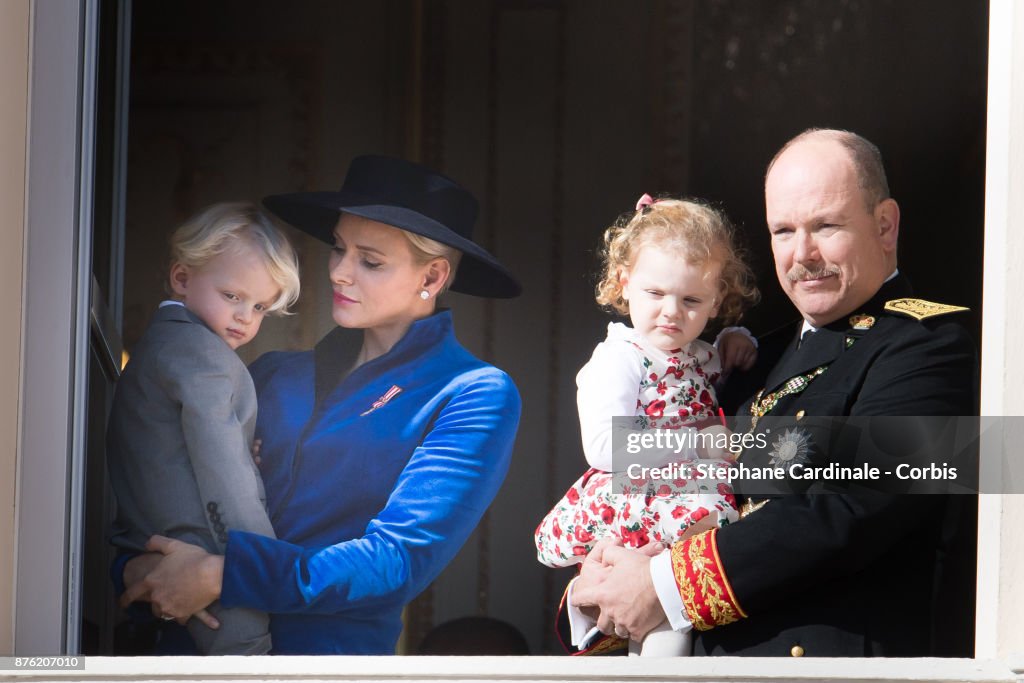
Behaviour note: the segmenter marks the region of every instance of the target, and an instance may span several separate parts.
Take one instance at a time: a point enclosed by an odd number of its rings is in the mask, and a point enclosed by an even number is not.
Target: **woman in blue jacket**
[[[340,325],[308,352],[273,352],[258,359],[251,368],[259,399],[257,435],[270,516],[278,539],[232,530],[223,557],[178,541],[155,536],[148,547],[163,554],[128,563],[126,600],[147,599],[164,619],[210,618],[202,608],[218,598],[225,607],[242,606],[270,612],[273,653],[392,654],[401,630],[401,609],[439,574],[464,543],[497,492],[508,468],[521,407],[517,389],[507,374],[473,357],[454,338],[450,311],[436,309],[436,297],[448,288],[471,295],[506,298],[519,295],[520,284],[497,260],[470,239],[478,205],[470,194],[451,180],[421,166],[397,159],[369,156],[354,159],[340,191],[270,196],[264,206],[291,224],[332,245],[330,276],[333,288],[333,319]]]

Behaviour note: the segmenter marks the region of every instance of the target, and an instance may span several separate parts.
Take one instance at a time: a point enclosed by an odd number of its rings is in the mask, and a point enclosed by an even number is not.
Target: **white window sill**
[[[1019,683],[1015,665],[1024,665],[1024,659],[1019,657],[1009,660],[931,659],[739,658],[683,658],[669,659],[612,657],[588,659],[561,657],[368,657],[314,656],[306,657],[184,657],[172,658],[126,657],[121,658],[85,657],[85,671],[0,671],[0,681],[28,680],[64,682],[69,681],[198,680],[239,681],[400,681],[410,683],[417,681],[604,681],[790,681],[851,680],[872,683],[922,681],[965,681],[975,683]]]

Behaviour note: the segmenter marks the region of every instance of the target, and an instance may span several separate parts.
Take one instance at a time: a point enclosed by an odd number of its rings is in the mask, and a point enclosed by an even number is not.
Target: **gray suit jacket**
[[[256,394],[249,372],[235,352],[184,306],[168,305],[157,310],[117,385],[107,432],[107,454],[109,474],[118,505],[111,541],[120,547],[140,552],[151,535],[160,534],[198,545],[211,552],[223,554],[229,528],[274,536],[265,507],[265,495],[261,479],[250,455],[257,410]],[[213,644],[206,651],[213,653],[253,653],[251,643],[242,648]],[[260,615],[265,643],[256,647],[269,647],[265,615]],[[231,629],[230,614],[218,635],[222,641]],[[189,629],[203,651],[204,643],[197,637],[194,618]]]

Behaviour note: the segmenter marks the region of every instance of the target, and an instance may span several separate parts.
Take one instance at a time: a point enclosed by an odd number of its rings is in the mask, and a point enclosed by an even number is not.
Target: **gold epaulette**
[[[903,298],[887,301],[884,307],[886,311],[902,314],[920,320],[950,313],[969,311],[966,307],[947,305],[914,298]]]

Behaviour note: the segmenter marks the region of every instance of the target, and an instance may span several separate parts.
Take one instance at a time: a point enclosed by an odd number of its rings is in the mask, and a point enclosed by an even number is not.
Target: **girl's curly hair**
[[[711,261],[721,264],[718,320],[727,326],[739,320],[744,310],[758,301],[760,296],[754,282],[753,273],[745,261],[744,253],[736,243],[735,232],[725,215],[707,204],[698,200],[669,198],[658,200],[633,212],[624,213],[604,234],[604,244],[600,254],[602,261],[602,278],[596,287],[596,299],[598,303],[624,315],[628,314],[628,304],[623,298],[623,289],[620,279],[621,274],[630,272],[641,247],[653,244],[662,250],[679,252],[690,264],[704,264]]]

